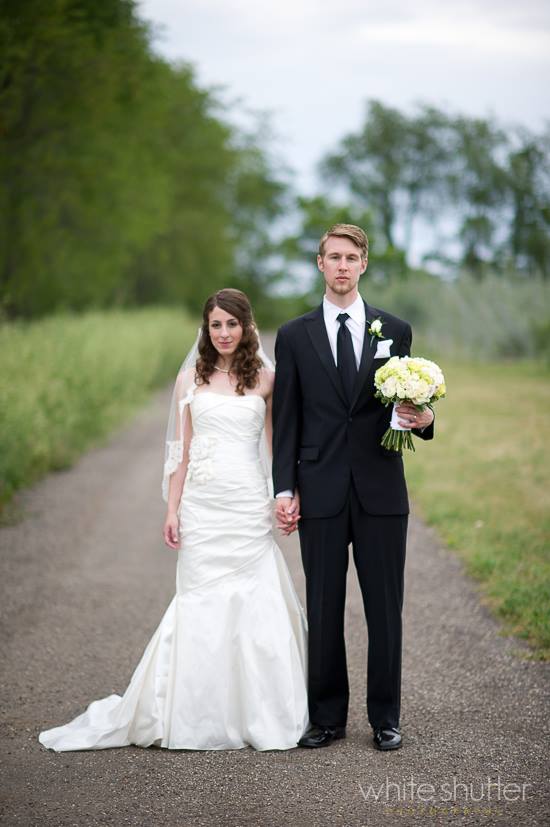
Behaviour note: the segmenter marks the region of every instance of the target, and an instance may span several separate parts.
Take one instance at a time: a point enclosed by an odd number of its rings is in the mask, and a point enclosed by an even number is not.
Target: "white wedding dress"
[[[308,725],[306,678],[306,621],[281,552],[272,536],[270,497],[259,449],[265,414],[265,401],[258,395],[230,396],[208,391],[195,393],[190,404],[193,428],[188,471],[180,506],[181,546],[177,560],[176,593],[145,650],[123,696],[114,694],[91,703],[86,711],[67,724],[40,733],[39,742],[56,751],[100,749],[130,745],[155,746],[173,749],[218,750],[251,746],[259,750],[294,748]]]

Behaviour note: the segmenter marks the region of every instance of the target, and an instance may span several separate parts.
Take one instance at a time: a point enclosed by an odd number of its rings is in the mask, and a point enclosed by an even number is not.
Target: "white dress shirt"
[[[359,294],[350,306],[343,309],[329,301],[325,295],[323,299],[323,315],[329,341],[335,364],[337,365],[337,336],[340,324],[337,318],[340,313],[348,313],[349,317],[345,323],[351,335],[356,362],[358,370],[362,353],[366,319],[364,302]],[[292,491],[288,490],[276,493],[276,498],[294,496]]]
[[[343,309],[329,301],[325,295],[323,299],[323,315],[329,341],[335,364],[337,364],[337,335],[340,327],[340,323],[337,318],[340,313],[348,313],[350,317],[345,323],[351,335],[356,360],[357,370],[359,368],[362,352],[366,319],[364,302],[359,294],[351,305]]]

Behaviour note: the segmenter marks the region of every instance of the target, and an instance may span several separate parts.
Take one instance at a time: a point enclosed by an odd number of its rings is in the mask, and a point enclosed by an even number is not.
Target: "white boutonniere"
[[[367,331],[371,338],[370,344],[372,345],[375,337],[380,339],[383,338],[382,329],[383,323],[381,319],[377,318],[371,322],[370,326]]]

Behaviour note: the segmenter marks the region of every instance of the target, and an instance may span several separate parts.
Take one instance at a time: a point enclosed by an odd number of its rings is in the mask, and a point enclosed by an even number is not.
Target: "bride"
[[[206,300],[198,341],[176,379],[168,427],[163,492],[168,507],[164,530],[165,544],[178,552],[175,595],[148,644],[123,696],[113,694],[91,703],[85,711],[69,723],[40,733],[39,742],[56,751],[99,749],[131,745],[200,750],[236,749],[249,745],[258,750],[294,748],[308,725],[306,678],[306,622],[283,557],[272,536],[270,496],[261,442],[271,443],[271,399],[274,375],[272,366],[261,350],[248,299],[241,291],[224,288]]]

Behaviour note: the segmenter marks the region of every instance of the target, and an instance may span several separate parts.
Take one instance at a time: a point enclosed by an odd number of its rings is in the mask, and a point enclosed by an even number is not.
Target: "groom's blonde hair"
[[[325,243],[331,236],[348,238],[361,250],[361,258],[368,259],[368,239],[366,233],[358,226],[350,224],[338,223],[325,232],[320,241],[319,246],[319,255],[323,257],[325,250]]]

